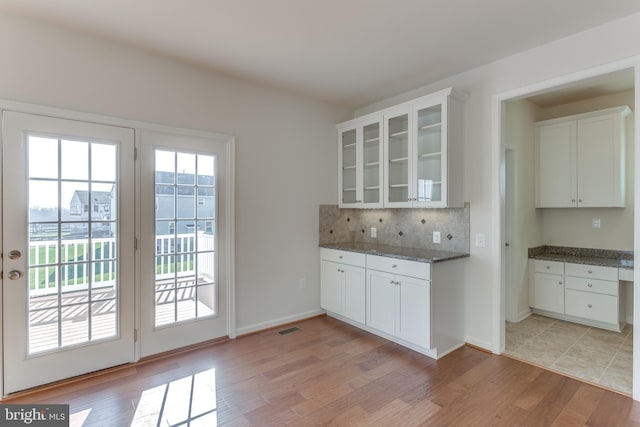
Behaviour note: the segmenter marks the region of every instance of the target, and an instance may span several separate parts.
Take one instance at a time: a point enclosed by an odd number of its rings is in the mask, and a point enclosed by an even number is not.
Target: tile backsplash
[[[428,209],[341,209],[336,205],[320,205],[319,210],[320,225],[319,234],[319,244],[346,242],[360,242],[384,244],[405,247],[431,249],[468,253],[470,248],[470,205],[466,202],[463,208]],[[441,244],[433,244],[433,231],[441,231]],[[376,227],[377,237],[372,239],[370,229]]]

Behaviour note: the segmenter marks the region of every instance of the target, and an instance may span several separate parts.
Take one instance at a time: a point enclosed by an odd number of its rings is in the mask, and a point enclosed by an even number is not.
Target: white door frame
[[[584,70],[494,95],[492,102],[492,180],[493,184],[492,199],[492,208],[498,214],[493,216],[492,227],[497,238],[492,241],[491,252],[495,261],[494,270],[500,274],[500,280],[493,286],[493,303],[498,309],[493,312],[492,326],[493,334],[493,352],[500,355],[505,349],[505,271],[503,267],[505,260],[503,223],[504,219],[504,207],[501,191],[502,168],[504,163],[505,137],[505,103],[510,100],[520,99],[556,88],[569,85],[578,81],[624,70],[635,70],[635,124],[640,123],[640,114],[638,110],[640,103],[640,57],[636,56],[600,66]],[[640,400],[640,328],[634,328],[633,337],[633,400]],[[640,253],[640,173],[636,170],[634,178],[635,187],[634,224],[634,253]],[[635,325],[640,325],[640,292],[634,292],[634,305],[633,321]],[[640,268],[634,268],[634,283],[640,283]],[[634,165],[640,165],[640,150],[635,150]],[[640,147],[640,132],[635,132],[635,147]]]
[[[219,160],[225,162],[229,175],[226,187],[227,203],[219,209],[225,209],[225,213],[228,219],[228,235],[226,247],[220,249],[227,251],[226,263],[228,292],[226,300],[227,308],[227,333],[230,338],[235,339],[237,335],[235,298],[236,294],[235,273],[235,137],[231,135],[163,125],[59,108],[8,100],[0,99],[0,110],[9,110],[19,112],[108,125],[133,128],[137,135],[142,129],[205,138],[214,139],[227,144],[227,158]],[[135,328],[140,331],[140,309],[137,305],[140,301],[140,286],[136,286],[136,308]],[[136,251],[135,281],[140,284],[140,251]],[[0,368],[0,399],[4,394],[3,386],[4,382],[3,372]],[[4,317],[0,314],[0,343],[5,342],[2,334]],[[140,341],[135,342],[135,357],[137,361],[140,357]],[[0,278],[0,307],[2,307],[2,290],[3,282]],[[139,237],[139,218],[136,218],[136,237]],[[0,197],[0,225],[2,222],[2,197]],[[0,367],[3,365],[2,352],[0,352]],[[0,243],[3,237],[2,227],[0,227]],[[2,188],[2,174],[0,174],[0,188]],[[4,143],[0,131],[0,144]],[[4,267],[0,258],[0,268]],[[0,165],[3,160],[0,152]],[[135,174],[139,174],[138,167]],[[0,252],[4,249],[0,245]]]
[[[511,255],[520,253],[520,243],[514,221],[518,217],[517,212],[517,188],[518,182],[516,169],[518,162],[518,150],[516,146],[509,144],[505,144],[504,178],[500,180],[502,187],[501,192],[504,196],[504,208],[503,227],[505,243],[503,247],[504,252],[511,251]],[[515,289],[517,279],[514,274],[516,270],[513,264],[506,262],[502,266],[505,271],[505,316],[508,321],[518,321],[520,314],[517,309],[518,301]],[[512,181],[507,185],[508,177],[512,177]],[[507,213],[509,210],[512,214],[511,219]],[[505,246],[508,242],[509,246]]]

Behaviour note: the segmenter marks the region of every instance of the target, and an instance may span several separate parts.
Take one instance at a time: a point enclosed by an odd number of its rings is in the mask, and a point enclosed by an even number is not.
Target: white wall
[[[543,238],[544,244],[551,245],[621,250],[633,251],[634,207],[634,118],[632,113],[626,120],[626,145],[625,163],[626,172],[625,190],[626,206],[622,208],[554,209],[543,209]],[[577,102],[542,109],[540,119],[543,120],[626,105],[634,110],[634,91],[627,91]],[[601,218],[601,229],[595,229],[591,226],[593,218]]]
[[[640,13],[486,65],[394,97],[356,111],[356,115],[361,115],[396,103],[451,86],[467,92],[470,96],[465,106],[466,115],[465,132],[466,136],[465,157],[466,166],[465,189],[465,199],[471,203],[471,257],[467,260],[466,277],[466,341],[499,352],[500,336],[498,329],[500,307],[496,304],[499,300],[501,275],[500,268],[501,242],[495,240],[500,232],[499,213],[496,209],[499,192],[498,162],[494,151],[492,121],[494,97],[527,86],[537,84],[608,63],[640,55]],[[487,234],[486,248],[478,248],[473,245],[475,233]]]
[[[516,183],[515,212],[516,244],[514,248],[515,262],[505,268],[513,268],[515,281],[506,285],[518,296],[508,303],[515,303],[514,312],[516,316],[512,321],[520,320],[530,313],[529,294],[528,249],[542,244],[543,229],[542,225],[543,211],[535,209],[535,194],[534,187],[535,183],[534,158],[534,122],[539,120],[540,110],[536,105],[526,100],[519,100],[506,103],[505,114],[505,142],[515,150],[516,154],[515,163]]]
[[[337,152],[335,144],[335,123],[345,119],[345,111],[301,96],[188,66],[151,53],[15,17],[0,15],[0,98],[162,124],[236,135],[236,208],[237,326],[242,331],[319,309],[318,204],[337,203]],[[298,278],[306,277],[307,289],[299,290]]]

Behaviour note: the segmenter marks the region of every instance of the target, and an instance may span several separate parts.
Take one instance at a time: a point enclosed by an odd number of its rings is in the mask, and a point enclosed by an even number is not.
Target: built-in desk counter
[[[621,331],[625,324],[625,289],[620,281],[633,281],[633,252],[550,246],[543,246],[529,249],[530,277],[530,305],[535,313],[612,330]]]

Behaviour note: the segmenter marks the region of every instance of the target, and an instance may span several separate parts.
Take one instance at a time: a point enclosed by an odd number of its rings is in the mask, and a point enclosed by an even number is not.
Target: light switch
[[[370,230],[370,234],[371,238],[377,238],[377,231],[376,227],[371,227]]]
[[[441,244],[441,235],[440,231],[434,231],[433,234],[433,243],[439,244],[440,242]]]
[[[601,222],[600,218],[593,218],[592,221],[592,228],[596,229],[600,229],[601,227]]]
[[[486,245],[485,238],[485,234],[481,233],[477,233],[475,236],[475,246],[478,247],[485,247]]]

